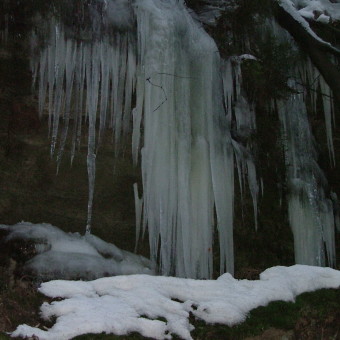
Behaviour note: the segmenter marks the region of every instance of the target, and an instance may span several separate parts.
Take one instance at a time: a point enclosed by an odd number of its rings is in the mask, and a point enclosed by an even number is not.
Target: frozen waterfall
[[[337,218],[331,197],[335,194],[329,193],[327,180],[317,161],[317,152],[307,112],[307,106],[313,115],[318,109],[317,99],[321,97],[321,104],[325,119],[327,144],[329,153],[330,164],[334,167],[335,163],[332,130],[334,122],[334,110],[331,90],[319,72],[307,57],[296,65],[291,65],[290,78],[287,85],[291,88],[291,94],[284,100],[279,101],[276,106],[281,124],[281,135],[284,151],[286,170],[288,213],[289,222],[294,238],[295,263],[322,266],[327,265],[331,267],[335,265],[335,219]],[[279,41],[288,43],[297,50],[296,44],[287,32],[272,20],[270,24],[271,30]]]
[[[108,2],[108,8],[91,8],[94,12],[105,16],[99,31],[110,32],[100,36],[92,33],[92,39],[75,39],[61,23],[52,23],[48,44],[33,63],[33,71],[39,82],[39,97],[41,114],[48,101],[51,138],[51,154],[57,152],[58,165],[62,156],[71,120],[73,125],[71,158],[80,140],[81,125],[85,118],[88,122],[88,157],[89,196],[87,230],[90,231],[95,175],[95,157],[105,127],[112,127],[117,152],[121,136],[129,134],[130,120],[133,120],[132,142],[134,163],[141,166],[143,189],[143,199],[139,199],[136,185],[135,190],[137,223],[140,227],[137,232],[148,229],[151,257],[153,261],[159,261],[161,273],[187,277],[210,278],[213,270],[213,236],[215,224],[218,230],[220,246],[220,270],[233,272],[233,207],[234,175],[233,150],[228,123],[222,101],[223,95],[219,53],[213,39],[192,19],[183,3],[174,0],[170,1],[138,0],[131,7],[128,1],[122,2],[119,8],[116,2]],[[116,19],[110,6],[119,11],[125,19]],[[127,24],[136,21],[137,33]],[[131,100],[133,93],[136,97],[135,109]]]
[[[295,255],[296,263],[321,266],[329,265],[334,267],[335,261],[335,244],[333,206],[331,199],[327,198],[325,193],[325,189],[327,182],[322,171],[316,161],[316,153],[314,145],[314,141],[309,124],[302,89],[292,81],[291,86],[298,92],[290,96],[287,101],[279,104],[278,111],[282,126],[283,141],[285,148],[285,157],[288,187],[289,191],[288,202],[288,211],[290,224],[294,235]]]
[[[257,213],[259,186],[252,153],[251,136],[256,129],[255,111],[242,91],[241,63],[246,59],[257,59],[251,55],[234,56],[222,61],[214,41],[191,15],[182,0],[103,0],[86,3],[88,14],[82,11],[81,23],[76,29],[52,18],[46,26],[50,26],[48,37],[42,46],[37,34],[32,35],[33,56],[32,61],[33,78],[39,89],[39,109],[41,115],[48,109],[51,144],[51,154],[56,156],[59,166],[70,134],[71,162],[80,143],[84,122],[88,124],[87,140],[88,144],[87,166],[89,183],[88,215],[86,231],[90,233],[95,180],[97,151],[103,139],[105,129],[112,128],[116,155],[120,153],[122,137],[132,137],[132,163],[141,169],[142,188],[134,187],[136,218],[136,240],[148,232],[151,260],[159,264],[160,274],[195,278],[211,278],[214,268],[213,260],[214,231],[217,230],[219,242],[220,273],[234,271],[233,231],[234,189],[234,169],[237,170],[241,196],[247,179],[254,208],[254,226],[257,227]],[[327,197],[322,172],[317,164],[303,94],[296,94],[278,104],[285,152],[287,180],[290,190],[288,201],[289,219],[294,234],[296,262],[317,265],[334,264],[334,221],[331,202]],[[330,158],[334,164],[334,149],[332,139],[333,108],[330,99],[330,90],[320,76],[318,85],[325,94],[324,109]],[[305,83],[310,83],[315,78],[315,69],[307,63],[298,76]],[[282,32],[282,28],[273,27],[278,37]]]
[[[182,6],[174,6],[175,2],[140,1],[138,7],[137,14],[139,64],[143,65],[137,81],[137,94],[143,93],[144,130],[141,165],[142,169],[144,200],[144,227],[147,223],[152,260],[156,258],[160,247],[161,273],[187,277],[210,277],[213,269],[212,258],[214,215],[215,205],[220,243],[221,259],[221,271],[227,270],[233,273],[233,246],[232,242],[233,200],[233,158],[230,135],[221,99],[222,95],[221,79],[219,75],[220,61],[215,43],[193,20]],[[142,109],[137,107],[135,114],[135,122],[141,122]],[[134,136],[140,132],[140,125],[134,123]]]

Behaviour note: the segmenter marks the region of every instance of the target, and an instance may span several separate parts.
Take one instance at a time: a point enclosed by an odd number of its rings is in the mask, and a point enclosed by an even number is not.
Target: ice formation
[[[307,105],[312,115],[318,111],[317,104],[317,97],[321,95],[325,120],[327,141],[331,165],[335,164],[332,132],[334,121],[333,113],[334,111],[331,90],[315,66],[314,66],[308,58],[291,67],[288,84],[292,92],[287,99],[280,101],[274,105],[278,113],[281,124],[281,136],[285,155],[288,209],[289,222],[294,235],[294,250],[296,263],[323,266],[335,266],[335,222],[336,216],[327,181],[323,172],[317,162],[317,153],[307,112]],[[279,41],[289,43],[291,47],[297,49],[296,45],[288,33],[274,22],[271,22],[271,30]]]
[[[48,41],[32,62],[34,78],[39,84],[39,102],[41,114],[48,105],[51,140],[51,155],[56,153],[59,166],[71,128],[71,161],[80,142],[83,121],[88,120],[88,149],[87,164],[89,183],[88,217],[86,232],[90,233],[96,166],[96,155],[107,127],[113,128],[116,154],[119,154],[121,137],[132,135],[133,164],[141,167],[142,188],[134,187],[136,218],[136,240],[148,230],[151,258],[153,262],[159,262],[161,274],[209,279],[213,270],[213,234],[215,224],[218,229],[221,272],[233,272],[233,230],[234,164],[238,173],[241,195],[247,178],[254,206],[255,226],[257,225],[257,206],[259,187],[249,138],[256,128],[255,113],[242,91],[241,62],[257,58],[250,55],[233,56],[222,62],[214,42],[204,30],[194,14],[190,14],[183,1],[147,0],[127,1],[110,0],[104,2],[94,1],[89,4],[89,22],[78,31],[64,24],[50,20],[50,31]],[[308,127],[307,117],[295,122],[293,113],[304,112],[303,96],[296,96],[279,105],[284,142],[286,146],[287,180],[292,188],[289,206],[291,225],[295,236],[296,252],[300,254],[306,245],[303,240],[309,240],[307,253],[313,258],[312,264],[334,263],[333,217],[322,174],[315,159],[310,131],[296,139],[293,130],[286,130],[289,125]],[[308,60],[300,69],[299,79],[317,92],[320,87],[323,96],[328,145],[330,158],[334,164],[334,152],[332,132],[333,112],[330,88]],[[294,17],[316,39],[322,42],[311,29],[299,10],[308,6],[302,2],[283,0],[279,4]],[[210,1],[209,6],[218,12],[224,4],[220,1]],[[298,262],[310,263],[309,255],[297,255]],[[309,95],[315,108],[317,98],[311,90]],[[32,47],[39,45],[37,38],[33,34]],[[323,241],[327,248],[327,257],[323,253]],[[318,1],[320,5],[327,6],[325,1]],[[328,11],[324,6],[323,15]]]
[[[43,283],[39,289],[41,293],[56,300],[50,303],[44,303],[41,307],[41,314],[44,319],[56,318],[55,324],[49,329],[44,330],[26,325],[21,325],[10,335],[24,337],[31,337],[35,336],[42,340],[66,340],[82,334],[91,333],[113,333],[119,335],[124,335],[134,332],[138,332],[144,336],[156,339],[171,339],[173,334],[183,339],[192,339],[190,332],[194,329],[189,320],[189,313],[208,323],[219,323],[231,326],[245,321],[250,310],[276,300],[293,301],[298,294],[323,288],[338,288],[340,284],[340,272],[329,268],[323,268],[298,265],[290,267],[275,267],[265,270],[257,281],[239,280],[234,279],[230,274],[224,274],[216,280],[196,280],[167,277],[156,277],[144,275],[122,276],[110,278],[104,278],[89,282],[77,281],[54,281]],[[163,317],[166,321],[158,320]]]
[[[130,121],[133,120],[132,142],[134,164],[138,163],[140,152],[143,187],[143,199],[139,199],[135,188],[137,223],[144,232],[148,229],[151,257],[153,261],[159,260],[162,273],[188,277],[210,278],[213,268],[212,257],[214,220],[216,215],[221,257],[220,270],[233,272],[233,154],[229,126],[225,116],[222,99],[222,85],[219,73],[220,59],[215,43],[190,15],[181,1],[165,1],[142,0],[134,2],[133,7],[124,7],[124,23],[136,20],[137,34],[131,31],[129,25],[110,21],[112,11],[106,12],[107,31],[111,26],[120,25],[120,30],[94,38],[89,42],[72,39],[62,24],[52,24],[50,42],[33,64],[34,73],[39,76],[39,96],[41,113],[47,96],[51,126],[51,154],[57,150],[60,117],[64,118],[59,140],[58,163],[62,156],[69,127],[71,100],[75,101],[73,115],[72,156],[79,140],[84,107],[88,121],[88,157],[89,197],[87,231],[90,232],[95,173],[95,161],[97,147],[104,129],[108,126],[113,127],[117,151],[122,134],[129,133]],[[136,94],[136,106],[132,109],[131,97]],[[98,132],[96,128],[97,110],[99,115]],[[248,173],[253,176],[254,172],[248,165]],[[144,214],[141,223],[141,209]]]
[[[245,187],[245,183],[248,182],[249,187],[254,209],[254,219],[256,229],[257,227],[257,205],[259,189],[255,166],[252,155],[251,145],[247,142],[256,130],[256,126],[255,111],[242,92],[242,80],[241,63],[245,60],[257,60],[253,55],[241,55],[239,56],[234,56],[222,61],[222,71],[223,91],[224,103],[226,110],[227,119],[229,124],[234,120],[234,125],[232,128],[233,137],[232,142],[237,169],[241,196],[241,201]]]
[[[143,92],[144,103],[144,137],[141,164],[142,168],[144,207],[144,227],[147,223],[152,260],[157,258],[160,245],[160,256],[161,270],[163,274],[175,274],[179,276],[205,278],[210,277],[213,269],[212,260],[214,209],[215,204],[220,244],[220,270],[233,272],[233,240],[232,233],[233,211],[233,156],[229,129],[222,105],[222,89],[219,74],[220,60],[215,43],[192,19],[183,6],[177,5],[171,0],[166,6],[164,2],[143,1],[138,3],[137,24],[139,35],[139,62],[143,67],[137,81],[137,101]],[[135,122],[141,122],[142,109],[136,103]],[[134,124],[134,135],[139,134],[140,125]]]
[[[30,274],[34,274],[39,280],[49,280],[58,278],[71,279],[82,279],[91,280],[102,277],[118,275],[139,274],[155,274],[155,269],[153,264],[147,259],[141,256],[119,249],[113,244],[108,243],[91,234],[86,234],[84,237],[77,233],[66,233],[56,227],[49,224],[33,224],[26,222],[22,222],[12,226],[0,225],[0,230],[6,230],[8,234],[3,242],[10,242],[14,240],[25,240],[32,241],[35,249],[36,255],[24,264],[24,271]]]

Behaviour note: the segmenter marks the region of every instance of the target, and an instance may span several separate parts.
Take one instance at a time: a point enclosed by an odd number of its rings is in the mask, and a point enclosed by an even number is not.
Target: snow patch
[[[276,300],[293,301],[298,294],[324,288],[338,288],[340,284],[340,272],[333,269],[299,265],[288,267],[279,266],[267,269],[260,276],[260,280],[253,281],[245,280],[236,280],[229,274],[224,274],[216,280],[197,280],[143,275],[121,276],[98,279],[90,282],[76,281],[63,281],[59,280],[43,283],[39,289],[41,293],[51,298],[62,298],[63,300],[50,303],[44,303],[41,308],[41,314],[44,319],[56,318],[56,322],[52,328],[44,330],[26,325],[21,325],[10,335],[25,337],[37,336],[41,340],[66,340],[81,334],[92,333],[114,333],[118,335],[124,335],[134,332],[156,339],[170,339],[172,334],[185,339],[192,339],[190,332],[194,329],[188,320],[190,312],[196,317],[209,323],[219,323],[231,326],[243,322],[250,310]],[[156,318],[165,318],[166,322],[161,321]]]

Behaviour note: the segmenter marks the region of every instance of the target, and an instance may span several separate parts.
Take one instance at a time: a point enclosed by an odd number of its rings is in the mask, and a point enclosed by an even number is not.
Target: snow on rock
[[[56,318],[56,322],[52,328],[44,330],[26,325],[21,325],[12,333],[13,337],[28,337],[37,336],[40,340],[69,339],[78,335],[89,333],[114,333],[118,335],[123,335],[135,332],[156,339],[170,339],[172,334],[185,339],[192,339],[190,333],[194,328],[189,321],[189,313],[209,323],[222,323],[230,326],[243,322],[246,318],[249,311],[259,306],[263,306],[274,300],[293,301],[298,294],[323,288],[338,288],[340,284],[340,271],[328,268],[324,268],[301,265],[296,265],[289,267],[279,266],[267,269],[260,276],[260,280],[253,281],[245,280],[236,280],[228,273],[223,275],[216,280],[198,280],[144,275],[122,276],[103,278],[88,282],[78,281],[64,281],[60,280],[43,283],[38,291],[51,298],[60,298],[64,299],[48,303],[44,303],[41,308],[41,314],[44,319]],[[165,318],[166,322],[156,320],[160,318]]]
[[[22,222],[12,226],[0,225],[0,230],[7,230],[9,233],[4,242],[6,242],[17,239],[28,240],[32,240],[34,244],[37,255],[27,261],[24,267],[25,270],[33,273],[44,280],[49,280],[57,278],[72,279],[78,278],[89,279],[94,279],[105,276],[137,274],[154,274],[154,266],[149,260],[141,256],[119,249],[115,245],[108,243],[93,235],[87,234],[83,236],[78,233],[66,233],[56,227],[49,224],[34,224],[26,222]]]
[[[332,3],[327,0],[320,0],[316,1],[312,0],[280,0],[279,5],[290,15],[315,39],[324,44],[334,48],[331,44],[325,41],[318,36],[311,28],[307,20],[305,19],[316,20],[320,17],[320,22],[329,22],[332,20],[340,20],[340,3]]]
[[[323,23],[328,23],[335,20],[340,20],[340,5],[339,1],[321,0],[293,0],[291,1],[298,10],[301,16],[305,17],[307,19],[315,20],[325,22]]]

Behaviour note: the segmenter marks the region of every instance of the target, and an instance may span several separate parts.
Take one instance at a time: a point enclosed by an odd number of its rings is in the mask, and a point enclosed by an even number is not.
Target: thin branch
[[[152,78],[150,77],[145,80],[151,84],[151,85],[159,88],[163,91],[165,99],[153,110],[153,112],[157,111],[168,99],[165,91],[163,87],[159,85],[152,83],[150,79]]]

